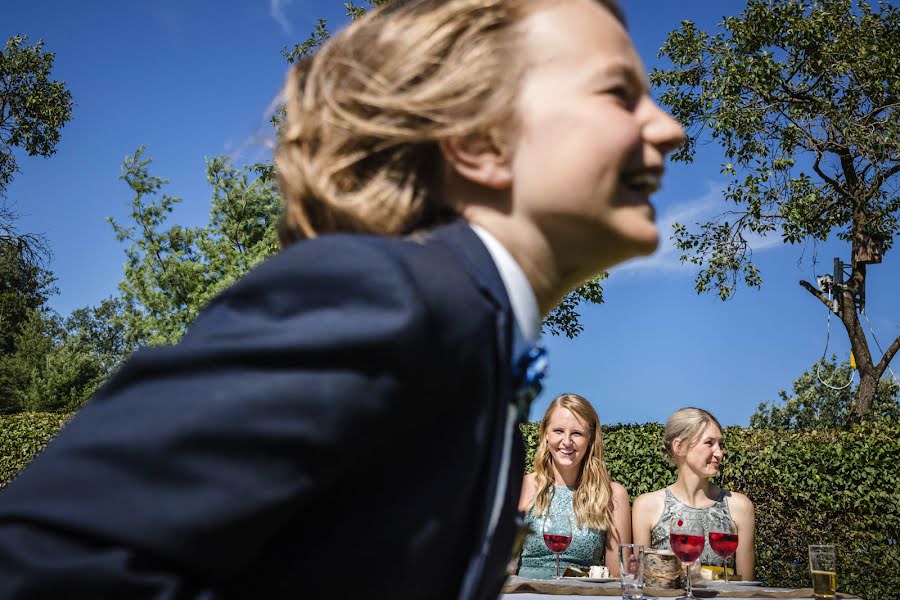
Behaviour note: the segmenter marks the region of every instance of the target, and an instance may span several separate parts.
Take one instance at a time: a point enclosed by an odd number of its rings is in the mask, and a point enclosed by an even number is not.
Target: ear
[[[451,138],[441,141],[439,145],[443,156],[450,167],[464,179],[491,189],[500,190],[509,189],[512,185],[512,172],[509,155],[498,141],[494,132],[490,132]]]
[[[683,443],[681,438],[675,438],[672,442],[672,450],[674,455],[676,456],[680,455]]]

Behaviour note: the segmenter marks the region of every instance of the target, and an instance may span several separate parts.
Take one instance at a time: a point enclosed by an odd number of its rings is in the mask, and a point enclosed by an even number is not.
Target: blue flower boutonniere
[[[546,375],[548,367],[548,357],[546,349],[539,342],[521,356],[516,362],[513,371],[515,391],[515,400],[520,421],[527,419],[531,404],[539,395],[543,387],[542,381]]]

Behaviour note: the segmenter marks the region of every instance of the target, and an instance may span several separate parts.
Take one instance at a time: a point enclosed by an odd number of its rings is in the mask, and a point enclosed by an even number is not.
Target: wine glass
[[[556,571],[555,577],[557,580],[561,579],[560,570],[560,555],[569,547],[572,537],[572,521],[570,516],[565,514],[548,514],[545,518],[543,522],[542,530],[544,541],[548,548],[556,557]]]
[[[686,588],[686,595],[678,598],[677,600],[692,600],[696,597],[692,594],[691,579],[691,564],[701,556],[705,546],[705,539],[704,524],[702,520],[682,517],[674,517],[670,524],[670,544],[671,548],[682,563],[687,563]]]
[[[724,566],[725,582],[728,583],[728,558],[735,553],[738,545],[738,532],[735,523],[730,519],[715,519],[711,517],[709,523],[709,545],[716,554],[724,559]]]

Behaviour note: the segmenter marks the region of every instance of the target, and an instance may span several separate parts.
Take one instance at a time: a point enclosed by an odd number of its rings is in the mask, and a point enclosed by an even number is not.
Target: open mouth
[[[639,171],[635,171],[623,174],[621,181],[623,185],[631,191],[643,194],[651,194],[659,190],[661,186],[662,172],[654,170],[643,170]]]
[[[575,455],[575,451],[573,450],[569,451],[565,450],[558,450],[558,453],[562,456],[567,457],[571,457]]]

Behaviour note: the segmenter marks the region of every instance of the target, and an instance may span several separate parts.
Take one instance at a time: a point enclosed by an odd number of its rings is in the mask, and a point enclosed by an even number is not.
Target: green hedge
[[[48,442],[70,418],[70,414],[24,412],[11,415],[0,416],[0,489],[7,484]]]
[[[809,587],[807,545],[814,543],[834,543],[838,551],[838,589],[872,600],[897,597],[900,586],[900,426],[870,425],[847,431],[780,432],[726,427],[726,456],[719,485],[748,495],[756,506],[756,546],[757,578],[772,586]],[[674,481],[674,471],[658,452],[663,428],[657,424],[604,426],[606,459],[611,476],[625,486],[633,497],[663,487]],[[69,416],[49,413],[25,413],[0,417],[0,486],[4,485],[37,453],[67,420]],[[537,424],[523,425],[529,466],[537,443]]]
[[[757,578],[772,586],[810,587],[807,548],[809,544],[827,543],[836,545],[838,564],[838,589],[872,600],[900,597],[900,428],[896,425],[865,425],[849,431],[817,431],[787,432],[729,427],[725,430],[726,456],[718,485],[747,494],[756,507],[756,554]],[[631,497],[670,485],[676,476],[661,454],[662,426],[657,424],[604,426],[605,457],[611,476],[627,488]],[[522,426],[528,454],[529,469],[537,442],[537,423]]]

